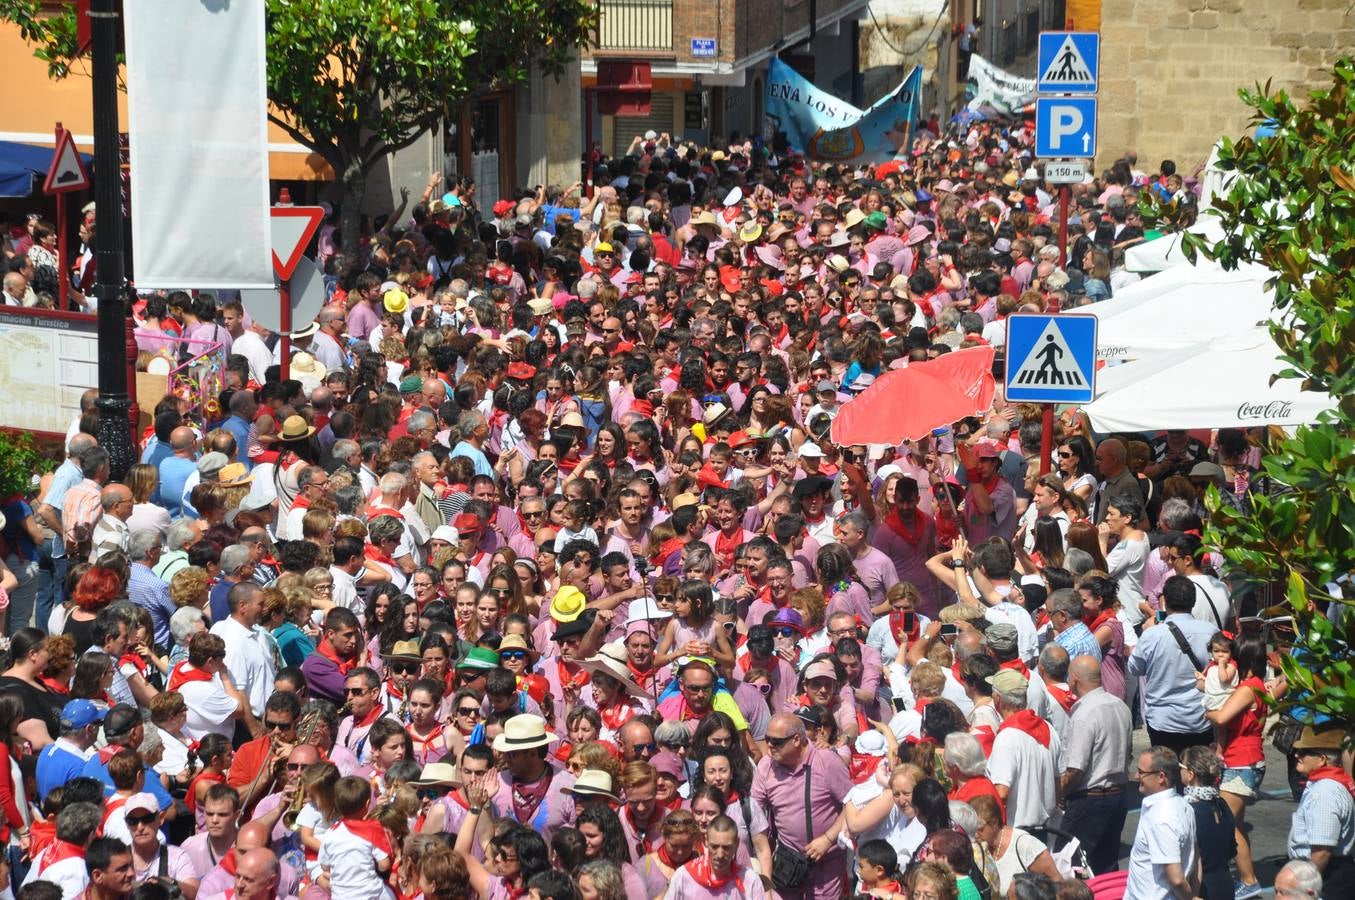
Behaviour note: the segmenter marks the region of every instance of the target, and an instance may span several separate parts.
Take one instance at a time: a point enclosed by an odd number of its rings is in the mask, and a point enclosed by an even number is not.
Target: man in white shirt
[[[62,900],[73,900],[85,890],[89,880],[85,862],[85,851],[100,825],[102,810],[92,803],[79,802],[66,806],[57,814],[56,829],[56,841],[38,854],[23,883],[27,884],[39,880],[55,883],[62,889]]]
[[[1002,719],[989,759],[988,774],[1006,808],[1008,821],[1013,827],[1038,828],[1045,826],[1056,809],[1056,792],[1061,753],[1061,744],[1057,733],[1042,719],[1027,708],[1028,680],[1016,671],[1005,668],[986,680],[994,687],[993,701]]]
[[[1163,747],[1155,747],[1138,755],[1136,777],[1142,795],[1141,816],[1130,855],[1125,895],[1140,900],[1188,900],[1198,894],[1195,814],[1189,804],[1176,790],[1179,773],[1179,761],[1175,752]]]
[[[226,668],[226,642],[218,634],[199,632],[190,638],[188,660],[174,665],[168,681],[168,690],[179,692],[183,696],[187,712],[184,731],[195,741],[210,733],[217,733],[233,739],[236,719],[244,720],[251,734],[258,728],[247,697],[235,686]]]
[[[1067,550],[1067,534],[1071,523],[1067,513],[1062,509],[1061,502],[1062,494],[1058,476],[1049,475],[1042,478],[1037,482],[1033,492],[1033,502],[1028,506],[1019,521],[1018,526],[1024,537],[1024,548],[1027,553],[1032,553],[1035,548],[1035,523],[1039,517],[1052,517],[1058,524],[1062,533],[1064,549]],[[1054,488],[1054,484],[1059,484],[1059,489]]]
[[[256,383],[262,385],[266,382],[265,372],[273,363],[273,355],[264,342],[270,331],[257,321],[253,321],[250,325],[232,344],[232,353],[245,356],[248,361],[250,378]]]
[[[366,607],[357,592],[357,580],[364,567],[364,543],[360,538],[343,537],[335,540],[333,547],[333,563],[329,568],[333,581],[332,602],[361,615]]]
[[[266,701],[274,689],[275,664],[266,642],[266,635],[255,625],[262,606],[262,590],[256,583],[240,582],[230,589],[227,598],[230,616],[212,626],[209,632],[222,638],[226,645],[225,665],[233,681],[248,699],[251,712],[256,718],[262,716]]]

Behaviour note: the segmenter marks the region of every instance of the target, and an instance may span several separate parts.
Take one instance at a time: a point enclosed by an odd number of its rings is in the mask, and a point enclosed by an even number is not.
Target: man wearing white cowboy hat
[[[591,674],[590,685],[594,704],[602,720],[600,740],[617,742],[621,727],[637,715],[650,711],[654,702],[633,679],[627,664],[629,659],[625,646],[618,641],[602,645],[597,654],[581,662],[580,666]]]
[[[593,803],[605,803],[614,807],[620,805],[621,801],[615,790],[612,777],[608,772],[598,769],[584,769],[578,774],[572,787],[563,788],[563,792],[573,797],[577,809],[581,809]]]
[[[323,382],[329,371],[326,366],[309,353],[299,352],[292,356],[290,366],[290,375],[300,381],[307,397],[314,392]]]
[[[560,739],[548,732],[545,720],[534,714],[520,714],[507,720],[501,733],[494,738],[493,749],[505,755],[506,765],[497,775],[497,789],[491,799],[498,818],[506,818],[537,831],[549,842],[555,830],[574,820],[574,801],[564,790],[573,786],[575,778],[567,772],[556,770],[548,760],[548,747]],[[478,811],[473,805],[467,813],[478,816]]]

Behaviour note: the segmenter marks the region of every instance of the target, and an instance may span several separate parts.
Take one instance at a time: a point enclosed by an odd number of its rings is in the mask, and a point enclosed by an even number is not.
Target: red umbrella
[[[974,347],[945,354],[935,360],[910,364],[905,368],[886,372],[861,394],[844,404],[831,424],[831,438],[839,447],[860,444],[896,444],[902,441],[923,439],[937,428],[949,425],[962,418],[988,411],[993,400],[995,385],[992,369],[995,352],[992,347]]]

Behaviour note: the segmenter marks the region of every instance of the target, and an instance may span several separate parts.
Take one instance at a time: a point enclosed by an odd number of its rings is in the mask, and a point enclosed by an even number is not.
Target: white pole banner
[[[124,0],[124,15],[131,179],[134,197],[132,224],[135,281],[138,288],[272,288],[267,142],[264,0]]]

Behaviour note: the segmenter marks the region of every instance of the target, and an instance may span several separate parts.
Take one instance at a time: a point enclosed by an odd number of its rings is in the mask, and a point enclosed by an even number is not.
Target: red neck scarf
[[[42,684],[55,693],[65,695],[69,695],[69,685],[59,679],[43,676],[40,680]]]
[[[1308,778],[1309,783],[1325,780],[1331,780],[1341,784],[1355,799],[1355,783],[1347,772],[1339,766],[1327,765],[1318,768],[1309,773]]]
[[[1048,724],[1033,712],[1027,709],[1018,712],[1006,718],[999,727],[998,732],[1011,728],[1024,732],[1032,737],[1045,748],[1050,747],[1050,730]]]
[[[317,653],[335,663],[340,674],[347,675],[350,671],[356,667],[356,659],[342,660],[327,639],[322,639],[316,649]]]
[[[437,723],[427,735],[422,737],[415,733],[413,724],[405,726],[414,747],[414,751],[421,761],[426,758],[427,748],[441,737],[445,730],[445,725]]]
[[[716,532],[714,551],[718,570],[724,570],[732,567],[737,548],[743,543],[744,533],[740,524],[734,531],[732,535],[726,535],[722,530]]]
[[[350,732],[350,739],[357,730],[364,728],[368,728],[375,723],[377,719],[383,715],[384,710],[381,704],[376,704],[368,714],[359,722],[354,715],[352,729]]]
[[[624,700],[607,708],[598,707],[598,712],[604,726],[614,731],[618,731],[622,726],[636,715],[636,708],[628,702]]]
[[[856,784],[860,784],[873,775],[883,757],[878,755],[857,753],[853,750],[849,764],[849,771],[852,781]]]
[[[915,507],[909,522],[905,523],[897,509],[891,511],[885,519],[885,524],[914,549],[918,547],[925,534],[927,517]]]
[[[904,624],[905,613],[891,609],[889,616],[889,626],[892,634],[897,642],[903,644],[910,644],[917,640],[920,632],[920,625],[916,613],[913,614],[913,626],[911,630],[905,631]]]
[[[393,569],[397,567],[394,559],[391,555],[380,550],[376,547],[369,544],[364,546],[364,557],[369,560],[383,564]]]
[[[662,843],[654,852],[655,858],[665,867],[674,872],[684,864],[674,861],[671,856],[668,845]]]
[[[631,809],[628,805],[622,807],[621,813],[623,817],[630,826],[638,844],[642,846],[643,854],[651,853],[661,841],[661,835],[651,838],[647,836],[650,829],[662,819],[662,809],[656,804],[654,811],[651,815],[650,821],[642,826],[635,822]]]
[[[1000,663],[999,669],[1011,670],[1019,673],[1029,681],[1030,675],[1030,670],[1023,661],[1018,659],[1008,661]]]
[[[560,659],[557,663],[558,676],[562,688],[568,685],[573,685],[580,688],[590,683],[591,677],[588,671],[578,667],[577,663],[570,662]],[[569,671],[568,666],[573,666],[576,670],[572,675]]]
[[[531,784],[514,781],[512,785],[512,803],[514,816],[519,823],[526,824],[532,820],[540,804],[544,801],[552,781],[552,771],[547,765],[543,777]]]
[[[381,824],[374,820],[344,818],[340,824],[354,835],[366,841],[374,847],[382,851],[388,856],[394,855],[389,835]]]
[[[745,892],[744,884],[738,876],[736,867],[732,864],[727,874],[717,877],[711,866],[709,856],[704,853],[685,864],[684,868],[697,883],[708,891],[718,891],[732,882],[741,893]]]
[[[1045,683],[1045,687],[1048,693],[1058,702],[1065,712],[1070,713],[1073,706],[1077,699],[1067,687],[1052,683]]]
[[[58,839],[46,850],[38,862],[39,875],[48,867],[70,858],[83,858],[85,854],[84,847]]]
[[[175,665],[171,671],[167,687],[168,691],[176,691],[184,684],[194,682],[210,682],[214,679],[212,675],[193,666],[186,660]]]
[[[1090,631],[1094,633],[1100,627],[1116,616],[1114,610],[1105,610],[1100,613],[1086,622]]]
[[[291,505],[291,509],[299,509],[304,510],[310,508],[310,500],[304,496],[298,495],[293,501]]]

